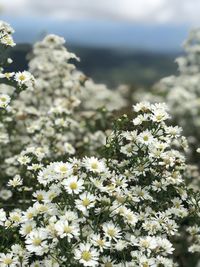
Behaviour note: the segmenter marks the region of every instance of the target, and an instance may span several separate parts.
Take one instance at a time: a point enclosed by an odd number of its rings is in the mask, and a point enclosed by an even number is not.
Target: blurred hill
[[[177,66],[173,60],[177,57],[177,53],[171,53],[153,52],[114,48],[116,49],[72,45],[68,45],[68,49],[77,54],[82,60],[76,64],[78,69],[82,70],[85,74],[92,78],[97,82],[103,82],[111,86],[115,86],[122,83],[130,84],[136,86],[149,86],[161,78],[176,73]],[[10,55],[14,62],[9,68],[9,70],[23,70],[28,68],[27,63],[27,54],[31,52],[31,45],[27,44],[19,44],[11,50]]]

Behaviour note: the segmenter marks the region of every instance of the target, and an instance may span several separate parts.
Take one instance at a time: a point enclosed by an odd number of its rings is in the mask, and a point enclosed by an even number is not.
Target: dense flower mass
[[[145,99],[152,102],[157,101],[162,101],[166,102],[170,109],[170,111],[173,116],[173,121],[183,127],[184,133],[188,138],[190,144],[191,156],[193,162],[197,157],[196,150],[199,146],[200,138],[199,139],[200,121],[200,103],[199,99],[200,95],[200,78],[199,74],[200,70],[200,58],[199,54],[200,48],[200,29],[195,30],[191,31],[187,39],[184,43],[185,54],[182,56],[176,59],[178,66],[179,74],[175,76],[166,77],[156,84],[151,93],[138,94],[137,99]]]
[[[4,72],[4,66],[5,66],[12,63],[12,59],[8,58],[6,52],[6,50],[10,47],[16,46],[15,45],[12,35],[14,31],[10,26],[10,25],[2,21],[0,21],[0,51],[1,49],[0,56],[0,105],[0,109],[9,109],[9,105],[11,98],[14,98],[16,94],[23,90],[29,88],[27,87],[32,88],[34,84],[34,79],[32,75],[28,72],[27,71],[14,73],[15,72]],[[15,88],[11,88],[12,85]]]
[[[47,260],[54,262],[59,266],[106,266],[111,263],[120,266],[141,266],[153,264],[157,266],[175,266],[172,256],[174,252],[173,237],[177,235],[180,223],[189,213],[188,195],[183,178],[183,173],[186,167],[183,155],[175,149],[177,141],[182,143],[179,127],[166,126],[165,120],[169,117],[165,105],[159,104],[151,105],[147,103],[141,103],[134,106],[134,118],[130,120],[125,116],[117,121],[115,130],[111,134],[105,147],[107,158],[85,157],[81,160],[74,158],[68,160],[51,163],[35,172],[38,188],[32,195],[32,205],[23,211],[19,209],[10,212],[6,218],[4,213],[2,225],[16,232],[24,254],[29,263],[36,264],[35,257],[40,257],[40,264],[44,265]],[[26,168],[30,166],[30,162],[24,159]],[[15,184],[21,182],[19,178],[15,177]],[[9,255],[13,255],[12,246]],[[20,258],[15,255],[19,263]]]
[[[133,106],[133,110],[117,118],[113,109],[120,109],[128,104],[120,90],[110,91],[105,85],[98,85],[77,70],[72,61],[80,59],[66,49],[64,38],[54,35],[49,35],[34,45],[29,64],[29,71],[19,71],[15,73],[4,72],[4,65],[12,63],[11,59],[1,59],[0,83],[0,144],[1,148],[0,163],[1,172],[0,177],[0,267],[33,267],[44,266],[57,267],[61,266],[76,267],[86,266],[97,267],[170,267],[185,266],[185,257],[192,258],[193,267],[197,263],[200,244],[200,197],[198,187],[200,183],[198,168],[195,164],[187,164],[185,153],[188,149],[188,144],[179,126],[170,126],[167,121],[171,118],[165,103],[140,102]],[[3,50],[15,45],[12,37],[13,29],[7,24],[0,21],[0,45]]]

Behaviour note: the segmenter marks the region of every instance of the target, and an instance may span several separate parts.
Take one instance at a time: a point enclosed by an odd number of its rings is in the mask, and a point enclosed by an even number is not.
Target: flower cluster
[[[16,46],[15,45],[12,35],[14,31],[10,26],[10,25],[2,21],[0,21],[0,110],[9,109],[9,104],[11,100],[11,98],[15,98],[17,93],[29,87],[33,87],[34,81],[34,79],[32,75],[28,72],[27,71],[14,73],[15,72],[4,72],[4,68],[3,67],[7,65],[12,63],[12,59],[8,58],[7,59],[7,55],[6,50],[10,47]]]
[[[154,266],[175,266],[172,256],[174,252],[173,238],[177,235],[180,223],[188,214],[187,192],[183,178],[185,167],[184,156],[175,149],[177,142],[182,142],[180,135],[180,128],[167,126],[165,122],[169,117],[165,105],[159,104],[152,105],[145,103],[141,103],[134,106],[134,118],[130,120],[125,115],[117,121],[112,134],[108,137],[108,141],[105,147],[107,158],[85,157],[81,160],[74,158],[68,160],[51,163],[35,172],[38,188],[32,195],[33,204],[23,211],[19,209],[12,210],[7,216],[2,212],[2,225],[6,228],[15,232],[17,243],[12,246],[7,254],[2,254],[0,260],[10,259],[17,264],[43,265],[49,261],[50,266],[102,266]],[[20,244],[21,258],[14,250]],[[20,185],[19,176],[12,183]],[[25,165],[29,168],[28,160]],[[35,260],[36,256],[40,260]]]
[[[187,152],[187,160],[190,164],[187,167],[185,173],[187,188],[196,193],[194,198],[191,199],[190,205],[190,209],[196,209],[196,216],[189,217],[182,226],[181,235],[183,245],[187,235],[189,235],[188,240],[187,238],[190,247],[189,251],[195,253],[192,259],[199,258],[199,245],[199,235],[198,231],[194,234],[195,230],[199,227],[200,223],[199,214],[200,199],[199,194],[200,183],[199,162],[199,148],[198,150],[200,139],[199,140],[200,120],[200,103],[199,99],[200,95],[200,78],[199,80],[200,62],[199,52],[200,50],[200,30],[197,29],[190,32],[188,39],[184,43],[185,54],[177,59],[179,74],[175,76],[171,76],[163,79],[157,83],[150,93],[142,92],[138,93],[134,96],[137,100],[146,99],[152,103],[156,101],[160,102],[165,101],[169,107],[173,123],[182,126],[184,135],[188,137],[189,149]],[[196,265],[193,261],[191,264]],[[189,228],[187,228],[189,224]]]
[[[2,171],[0,199],[5,205],[13,203],[13,198],[18,200],[18,196],[12,194],[9,181],[11,180],[16,182],[15,177],[23,177],[23,191],[28,192],[35,187],[34,179],[30,179],[32,169],[39,169],[45,162],[58,160],[62,157],[66,158],[77,153],[80,155],[97,154],[100,147],[105,144],[106,136],[105,131],[110,128],[109,122],[112,115],[104,106],[106,106],[110,109],[109,103],[104,100],[108,98],[109,94],[115,94],[103,87],[97,86],[91,81],[87,81],[83,74],[79,73],[70,61],[78,58],[67,50],[64,45],[64,39],[55,35],[49,35],[43,40],[35,44],[29,66],[29,70],[35,77],[35,86],[34,91],[28,90],[23,91],[17,99],[13,102],[11,111],[7,120],[7,127],[9,130],[6,136],[1,138],[5,145],[2,149],[1,167]],[[108,94],[100,102],[102,107],[97,110],[98,105],[95,104],[93,109],[89,104],[83,105],[84,97],[82,91],[88,91],[88,95],[96,92],[96,86],[101,96]],[[29,72],[24,71],[15,74],[16,81],[22,85],[26,84],[31,80],[31,76]],[[31,165],[27,171],[22,167],[31,162]],[[10,100],[3,95],[1,99],[5,102]],[[115,99],[119,98],[119,103],[122,98],[118,95]],[[114,101],[117,109],[119,105]]]
[[[26,267],[46,266],[55,267],[63,266],[78,267],[84,266],[99,267],[171,267],[182,266],[181,259],[184,253],[180,248],[182,244],[181,236],[186,240],[185,245],[189,252],[196,253],[199,249],[199,229],[200,199],[197,187],[199,174],[196,165],[187,165],[184,154],[188,143],[181,133],[183,128],[168,125],[166,121],[170,119],[166,104],[142,102],[133,106],[133,112],[113,120],[116,115],[113,110],[128,105],[120,88],[116,91],[110,91],[105,85],[97,85],[76,69],[73,60],[79,61],[78,57],[66,49],[64,38],[54,35],[48,35],[42,41],[35,44],[32,53],[29,57],[29,71],[8,73],[1,69],[0,76],[2,82],[0,86],[0,107],[2,112],[0,128],[0,143],[1,147],[0,164],[1,169],[0,180],[0,266],[5,267],[21,266]],[[13,30],[7,24],[0,22],[1,45],[3,49],[13,45],[12,36]],[[2,61],[2,66],[12,60]],[[190,177],[197,182],[190,184]],[[10,41],[5,42],[3,35]],[[34,86],[34,90],[25,90]]]
[[[184,43],[185,54],[182,56],[176,59],[177,65],[178,63],[179,74],[175,76],[171,76],[164,78],[159,82],[158,82],[150,93],[137,94],[137,100],[144,99],[152,102],[157,101],[162,102],[166,102],[170,109],[170,112],[172,115],[174,123],[179,124],[183,128],[185,136],[187,136],[190,146],[191,153],[190,157],[190,161],[195,161],[198,156],[196,153],[196,149],[198,148],[200,140],[198,132],[200,128],[200,79],[199,75],[200,67],[200,58],[199,54],[200,48],[200,30],[197,29],[190,32],[188,39]]]
[[[15,43],[13,39],[12,35],[14,32],[14,31],[10,25],[3,21],[0,21],[0,44],[4,46],[8,46],[12,47],[15,46]]]

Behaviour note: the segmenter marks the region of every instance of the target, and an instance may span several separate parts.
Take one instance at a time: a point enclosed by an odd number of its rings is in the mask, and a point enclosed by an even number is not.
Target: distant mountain
[[[174,58],[178,55],[174,53],[158,53],[145,51],[103,48],[79,46],[75,45],[69,45],[68,49],[76,53],[81,58],[81,62],[76,63],[77,67],[90,77],[91,77],[97,82],[102,82],[107,84],[110,86],[115,86],[124,83],[131,84],[135,86],[150,86],[161,78],[176,73],[177,66],[174,62]],[[12,49],[10,55],[13,59],[14,63],[11,65],[9,70],[14,71],[28,69],[26,57],[31,50],[31,44],[21,44],[23,45],[18,45]]]
[[[47,33],[55,33],[64,36],[68,44],[75,44],[81,46],[112,48],[135,49],[152,51],[157,52],[157,51],[164,52],[180,51],[182,42],[186,37],[189,30],[188,26],[184,25],[154,24],[141,24],[128,22],[114,21],[90,20],[69,20],[65,21],[61,20],[55,20],[27,17],[15,18],[3,17],[2,19],[8,21],[16,30],[15,38],[17,42],[34,42]]]

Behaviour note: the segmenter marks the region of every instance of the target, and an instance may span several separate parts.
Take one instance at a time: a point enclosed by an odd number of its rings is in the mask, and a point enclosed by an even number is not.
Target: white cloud
[[[12,16],[22,16],[26,15],[30,16],[49,16],[53,18],[66,19],[98,18],[103,19],[127,20],[139,22],[158,23],[175,23],[177,22],[190,24],[194,26],[200,24],[200,18],[199,14],[200,6],[200,0],[1,0],[1,4],[3,8],[4,14]]]

